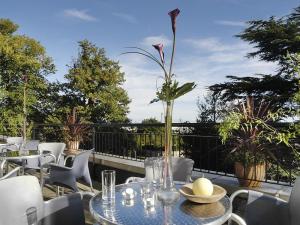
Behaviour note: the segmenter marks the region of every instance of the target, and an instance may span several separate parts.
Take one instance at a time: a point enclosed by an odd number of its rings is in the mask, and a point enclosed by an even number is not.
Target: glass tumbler
[[[102,199],[104,203],[114,203],[115,201],[115,177],[116,179],[115,171],[113,170],[103,170],[102,173]]]
[[[156,159],[156,157],[150,157],[146,158],[144,162],[145,172],[145,179],[150,182],[152,182],[153,178],[153,166],[154,162]]]
[[[156,198],[154,186],[153,186],[152,182],[146,182],[142,183],[143,192],[142,199],[144,203],[144,206],[145,208],[154,207]]]
[[[158,159],[154,160],[153,165],[153,181],[152,181],[154,185],[155,188],[159,188],[160,187],[162,183],[163,173],[163,158],[156,158]]]

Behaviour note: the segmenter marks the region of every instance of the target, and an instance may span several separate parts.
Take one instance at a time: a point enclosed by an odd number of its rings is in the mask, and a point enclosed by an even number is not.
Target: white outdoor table
[[[131,183],[127,184],[116,185],[115,205],[111,205],[103,204],[101,192],[90,200],[90,210],[94,218],[103,225],[109,224],[131,225],[159,225],[163,224],[190,225],[200,225],[204,224],[209,225],[220,225],[226,222],[230,218],[232,211],[232,206],[228,197],[226,196],[216,203],[208,204],[200,204],[191,202],[187,200],[181,195],[177,203],[172,206],[163,206],[161,202],[157,200],[155,202],[155,206],[150,208],[145,207],[142,197],[140,193],[141,187],[141,183]],[[130,201],[125,201],[122,195],[122,191],[129,187],[134,189],[137,193],[134,199]],[[180,188],[183,183],[176,183],[176,187]]]
[[[41,156],[38,150],[30,150],[28,151],[9,151],[0,153],[0,176],[1,178],[4,174],[3,173],[5,163],[10,160],[21,160],[22,162],[23,169],[24,169],[25,161],[28,159],[37,158],[41,157]]]

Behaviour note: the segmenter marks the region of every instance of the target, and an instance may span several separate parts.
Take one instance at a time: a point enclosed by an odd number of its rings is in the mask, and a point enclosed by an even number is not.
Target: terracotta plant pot
[[[71,140],[67,141],[67,152],[71,153],[76,152],[78,152],[79,148],[80,141],[77,140],[73,141],[69,141]]]
[[[240,185],[244,187],[259,187],[261,184],[265,179],[266,170],[266,166],[265,163],[255,164],[257,165],[253,165],[247,166],[245,169],[243,164],[239,162],[236,162],[235,165],[235,174],[237,177]]]

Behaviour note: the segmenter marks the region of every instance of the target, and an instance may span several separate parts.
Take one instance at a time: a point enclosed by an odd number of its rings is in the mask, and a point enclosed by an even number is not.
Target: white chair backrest
[[[26,150],[38,150],[38,146],[40,141],[38,140],[28,140],[25,145],[23,149]]]
[[[2,180],[0,182],[0,201],[1,205],[0,216],[0,224],[7,225],[26,225],[28,224],[26,211],[31,207],[35,207],[38,221],[43,217],[44,211],[43,205],[44,205],[41,189],[37,178],[33,176],[20,176]]]
[[[179,157],[172,157],[172,165],[173,179],[174,181],[178,181],[189,182],[191,177],[193,168],[194,162],[192,159]]]
[[[85,175],[85,173],[89,173],[88,162],[89,162],[89,158],[92,152],[92,150],[88,150],[80,153],[76,155],[74,159],[72,168],[73,172],[77,179]]]
[[[57,164],[60,160],[62,154],[66,146],[66,144],[64,143],[49,142],[47,143],[42,143],[38,145],[38,149],[40,152],[47,151],[48,151],[55,156],[56,160],[56,162]]]
[[[7,143],[10,144],[14,144],[21,145],[23,141],[23,137],[8,137],[6,140]]]
[[[191,177],[193,168],[194,162],[192,159],[179,157],[171,157],[172,163],[172,167],[173,179],[174,181],[178,181],[189,182]],[[157,159],[159,157],[148,157],[150,158],[146,158],[144,163],[146,179],[151,180],[153,179],[153,169],[152,164],[153,166],[153,160]]]

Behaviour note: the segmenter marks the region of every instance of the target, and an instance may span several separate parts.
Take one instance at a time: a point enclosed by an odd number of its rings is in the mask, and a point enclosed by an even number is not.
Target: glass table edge
[[[96,221],[100,223],[104,223],[104,225],[119,225],[103,217],[93,209],[92,204],[93,199],[94,199],[100,195],[101,195],[102,192],[101,191],[95,195],[91,198],[89,202],[89,206],[90,212],[94,219],[96,219]],[[225,223],[230,219],[232,212],[232,205],[230,199],[226,194],[224,197],[225,198],[226,198],[230,201],[230,205],[228,210],[226,211],[224,215],[217,220],[210,223],[209,225],[220,225]],[[186,184],[186,182],[176,181],[173,183],[180,185]],[[124,183],[116,185],[116,187],[118,187],[126,185],[127,184]],[[141,183],[139,182],[131,182],[134,183]]]

